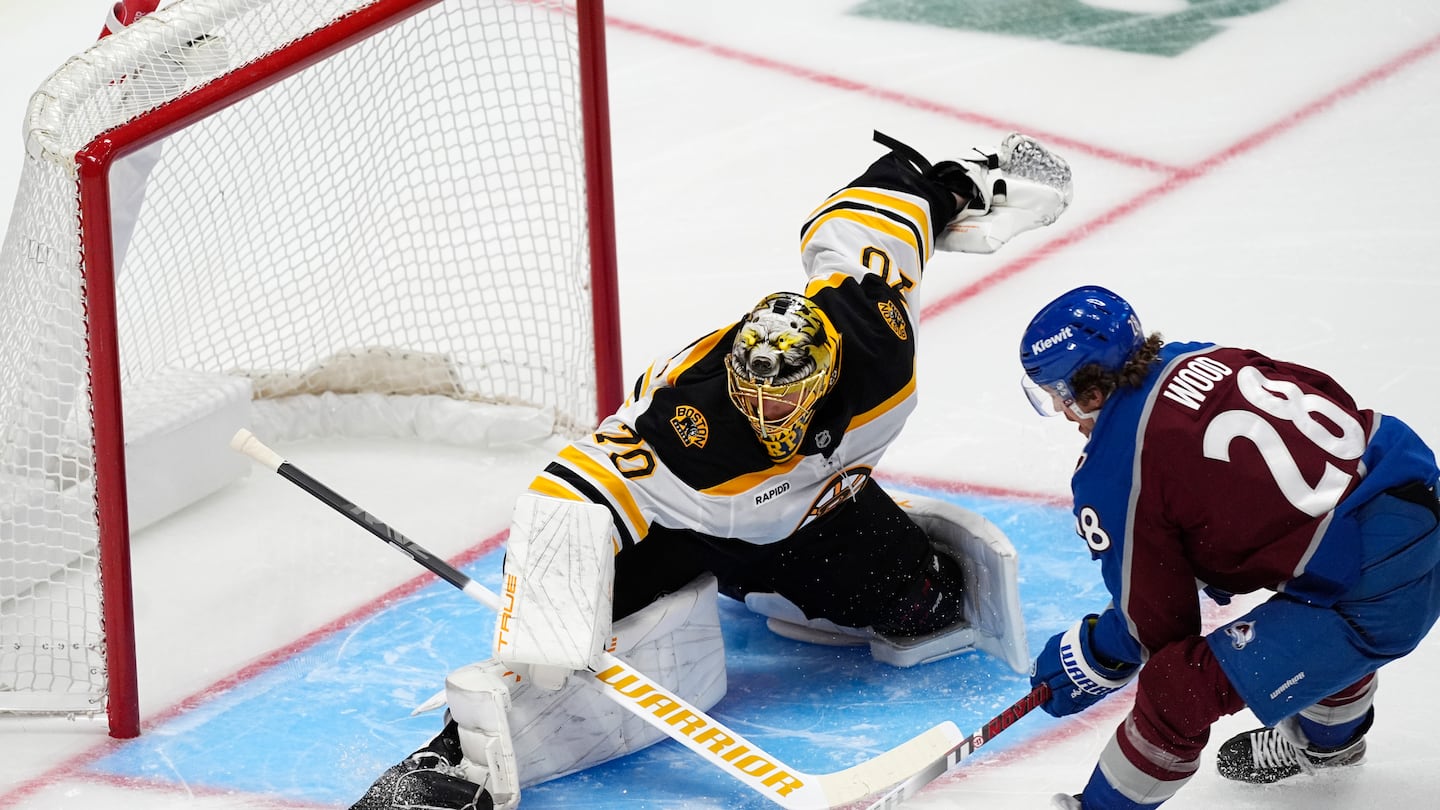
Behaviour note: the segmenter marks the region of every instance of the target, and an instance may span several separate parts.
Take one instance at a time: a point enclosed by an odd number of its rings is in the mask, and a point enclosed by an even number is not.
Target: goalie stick
[[[915,772],[913,762],[943,762],[946,755],[963,745],[961,732],[952,721],[944,722],[871,759],[841,771],[813,775],[791,767],[669,691],[609,652],[601,652],[590,669],[593,684],[612,700],[713,765],[780,806],[797,810],[818,810],[848,806],[904,780],[906,786],[925,774]],[[284,459],[243,428],[231,439],[231,447],[285,478],[485,606],[499,612],[503,603],[499,596]],[[917,784],[923,785],[935,777],[927,777]]]
[[[1048,683],[1041,683],[1014,704],[989,721],[979,730],[934,759],[923,768],[896,785],[866,808],[869,810],[885,810],[896,807],[938,778],[957,769],[962,762],[977,750],[1029,712],[1039,707],[1049,699],[1051,692]]]

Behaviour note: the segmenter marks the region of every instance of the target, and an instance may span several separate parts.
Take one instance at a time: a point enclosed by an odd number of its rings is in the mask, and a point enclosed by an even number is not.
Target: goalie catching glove
[[[1045,712],[1056,717],[1062,717],[1082,711],[1123,686],[1138,672],[1138,665],[1108,660],[1094,648],[1092,632],[1099,616],[1092,614],[1082,619],[1069,629],[1052,637],[1033,664],[1030,678],[1032,687],[1046,682],[1051,688],[1051,697],[1042,707]]]
[[[992,253],[1019,233],[1052,224],[1066,210],[1073,196],[1071,171],[1067,162],[1030,137],[1019,133],[1011,133],[1002,142],[996,154],[987,156],[986,161],[941,162],[930,171],[938,173],[943,167],[956,166],[978,186],[979,197],[969,197],[971,203],[947,224],[936,243],[940,250],[971,253]],[[958,187],[947,186],[958,193]]]

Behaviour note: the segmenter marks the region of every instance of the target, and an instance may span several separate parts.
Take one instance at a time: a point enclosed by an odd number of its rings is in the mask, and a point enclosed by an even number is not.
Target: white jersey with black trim
[[[592,501],[609,507],[614,520],[616,550],[643,540],[653,525],[762,544],[778,542],[824,514],[865,483],[915,406],[915,326],[909,303],[933,249],[938,212],[941,227],[955,212],[954,196],[924,180],[909,164],[890,154],[821,205],[802,228],[802,260],[808,281],[803,294],[815,301],[841,335],[840,378],[822,400],[796,454],[781,464],[772,463],[746,418],[730,403],[723,366],[739,324],[712,332],[676,354],[656,362],[640,377],[623,406],[590,436],[568,445],[530,485],[533,492],[555,497]]]

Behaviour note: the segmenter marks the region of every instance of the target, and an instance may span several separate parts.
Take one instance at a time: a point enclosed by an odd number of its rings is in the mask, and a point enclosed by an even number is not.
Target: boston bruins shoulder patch
[[[685,447],[698,447],[703,449],[708,438],[708,424],[703,414],[695,407],[688,405],[681,405],[676,408],[675,415],[670,419],[670,423]]]
[[[895,304],[889,301],[880,301],[877,308],[887,324],[901,341],[908,339],[908,332],[903,314]]]

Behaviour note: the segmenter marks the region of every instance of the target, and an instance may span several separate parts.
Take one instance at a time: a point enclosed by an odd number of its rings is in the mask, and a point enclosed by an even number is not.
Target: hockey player
[[[1049,682],[1054,694],[1044,709],[1057,717],[1084,710],[1139,675],[1134,707],[1108,744],[1081,795],[1056,795],[1055,807],[1088,810],[1130,810],[1160,806],[1195,773],[1213,721],[1248,707],[1266,727],[1236,735],[1221,747],[1216,760],[1222,776],[1257,784],[1361,761],[1374,712],[1378,668],[1412,651],[1440,615],[1440,537],[1435,454],[1402,420],[1362,407],[1329,375],[1249,350],[1204,343],[1164,343],[1158,332],[1146,336],[1130,304],[1106,288],[1084,287],[1066,293],[1041,309],[1024,332],[1020,352],[1030,399],[1042,413],[1062,413],[1088,438],[1072,481],[1077,532],[1098,560],[1112,603],[1050,639],[1032,666],[1032,683]],[[1275,594],[1237,620],[1201,636],[1200,591],[1225,604],[1231,595],[1265,589]]]
[[[872,479],[871,472],[915,405],[915,323],[910,302],[935,249],[990,253],[1021,232],[1054,222],[1071,200],[1070,172],[1065,162],[1026,136],[1009,135],[995,155],[932,165],[911,148],[876,134],[892,150],[819,206],[800,230],[805,291],[769,294],[741,317],[655,363],[638,378],[623,406],[590,436],[569,445],[535,479],[518,507],[505,559],[506,588],[517,587],[496,636],[497,659],[457,670],[446,681],[450,721],[437,739],[383,775],[354,808],[512,806],[521,787],[603,762],[663,739],[660,733],[618,710],[573,674],[594,651],[591,630],[582,630],[571,661],[555,651],[570,644],[551,635],[522,655],[525,634],[591,627],[603,612],[598,638],[616,638],[614,653],[704,711],[725,693],[724,657],[715,594],[744,601],[782,635],[814,642],[869,645],[875,657],[904,667],[980,647],[1022,670],[1027,659],[1016,601],[999,607],[973,558],[998,531],[960,509],[935,503],[907,513]],[[527,626],[525,601],[538,593],[550,601]],[[1018,649],[999,636],[1022,634]],[[613,603],[605,572],[613,563]]]

